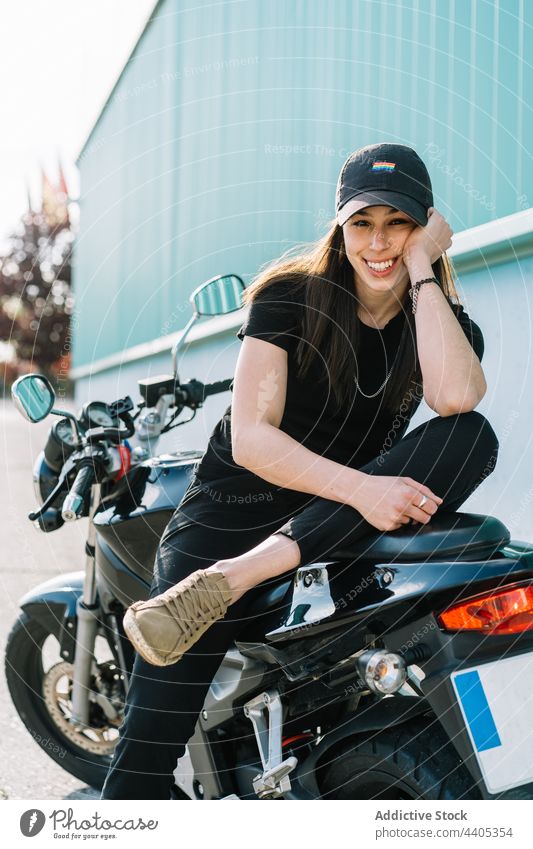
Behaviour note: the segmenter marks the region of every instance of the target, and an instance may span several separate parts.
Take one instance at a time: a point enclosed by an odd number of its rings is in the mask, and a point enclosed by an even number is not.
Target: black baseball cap
[[[338,178],[336,194],[336,210],[337,222],[341,226],[355,213],[367,206],[384,205],[393,207],[406,213],[422,226],[427,224],[427,209],[434,204],[430,176],[424,163],[413,149],[403,144],[377,143],[359,149],[352,153],[344,163]]]

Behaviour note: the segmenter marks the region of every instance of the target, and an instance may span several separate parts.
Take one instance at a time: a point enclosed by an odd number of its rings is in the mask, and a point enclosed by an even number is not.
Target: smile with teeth
[[[396,264],[398,257],[394,257],[396,258],[391,258],[385,261],[379,262],[375,262],[364,260],[368,267],[372,270],[376,272],[384,272],[390,270],[392,266]]]

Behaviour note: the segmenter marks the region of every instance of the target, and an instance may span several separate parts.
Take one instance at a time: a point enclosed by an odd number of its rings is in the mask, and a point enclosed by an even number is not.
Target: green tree
[[[70,221],[66,188],[62,175],[59,186],[53,187],[44,175],[42,208],[39,212],[30,208],[22,217],[15,231],[7,241],[7,247],[0,258],[0,339],[12,347],[20,371],[41,371],[53,377],[59,361],[69,362],[67,341],[70,337],[70,325],[74,304],[71,288],[71,261],[74,236]]]

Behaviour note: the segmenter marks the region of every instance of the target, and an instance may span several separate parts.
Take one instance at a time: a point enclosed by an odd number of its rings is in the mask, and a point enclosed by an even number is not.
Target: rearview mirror
[[[46,418],[51,411],[55,401],[55,393],[49,381],[43,374],[28,374],[17,379],[13,384],[11,390],[12,399],[16,407],[23,416],[31,422],[36,423]]]
[[[183,346],[185,340],[190,330],[201,316],[214,316],[223,315],[238,310],[242,308],[242,293],[245,289],[245,284],[239,276],[234,274],[216,276],[205,282],[196,288],[189,297],[194,313],[174,344],[172,351],[173,374],[176,381],[178,378],[178,353]]]
[[[226,314],[242,308],[242,293],[245,288],[243,281],[239,276],[231,274],[212,278],[199,286],[191,295],[189,299],[196,314],[202,316],[213,316]]]

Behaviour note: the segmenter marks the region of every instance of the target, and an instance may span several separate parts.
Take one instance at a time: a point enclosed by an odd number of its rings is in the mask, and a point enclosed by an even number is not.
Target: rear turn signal
[[[442,628],[449,631],[479,631],[496,635],[511,635],[533,630],[533,585],[502,589],[472,598],[450,608],[442,613],[437,619]]]

